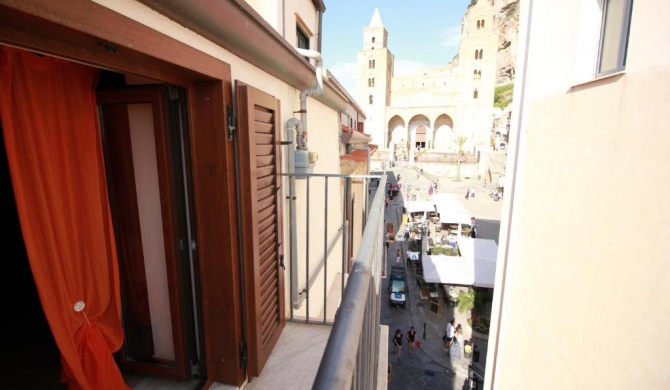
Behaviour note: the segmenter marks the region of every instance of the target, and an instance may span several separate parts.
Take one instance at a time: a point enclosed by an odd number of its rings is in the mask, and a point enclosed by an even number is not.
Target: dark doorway
[[[28,260],[20,226],[8,165],[4,139],[0,135],[0,191],[3,195],[0,204],[2,208],[2,225],[5,259],[0,283],[3,287],[0,302],[3,312],[1,324],[4,337],[3,346],[0,350],[0,364],[3,368],[2,388],[13,389],[66,389],[65,384],[57,382],[61,372],[60,355],[43,312]]]

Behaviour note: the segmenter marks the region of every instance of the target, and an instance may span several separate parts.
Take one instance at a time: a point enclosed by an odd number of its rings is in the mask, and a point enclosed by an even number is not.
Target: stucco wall
[[[574,0],[558,3],[533,1],[532,28],[527,36],[529,2],[521,2],[522,11],[520,48],[529,41],[528,62],[517,72],[517,80],[525,79],[525,89],[517,84],[510,155],[519,154],[509,161],[501,231],[495,301],[503,301],[492,313],[501,323],[490,332],[487,376],[497,389],[619,389],[668,387],[670,376],[665,363],[670,357],[668,329],[670,322],[670,274],[667,269],[670,262],[670,214],[666,209],[670,180],[667,153],[670,147],[670,116],[667,112],[668,89],[660,86],[670,85],[670,57],[666,50],[656,50],[670,40],[670,30],[665,22],[670,14],[670,2],[634,2],[627,66],[624,73],[577,86],[575,80],[583,81],[595,62],[598,38],[586,33],[598,34],[599,12],[591,3]],[[547,44],[561,39],[561,46]]]

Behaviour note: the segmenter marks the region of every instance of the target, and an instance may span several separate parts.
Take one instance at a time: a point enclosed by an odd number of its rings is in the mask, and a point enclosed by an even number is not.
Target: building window
[[[600,37],[600,47],[598,59],[597,75],[603,75],[619,71],[625,69],[628,41],[628,35],[630,27],[630,19],[633,0],[604,0],[603,15]]]
[[[473,93],[473,99],[478,99],[478,91],[476,88]]]
[[[372,67],[374,70],[375,66],[375,61],[373,58],[372,63]]]
[[[369,78],[368,81],[368,87],[373,87],[375,86],[375,82],[374,78]]]
[[[484,28],[485,26],[485,22],[482,18],[481,23],[481,28]]]
[[[483,57],[483,49],[477,49],[479,50],[475,50],[475,58],[476,60],[484,58]]]
[[[369,104],[373,104],[373,95],[369,95]]]
[[[372,43],[375,43],[376,41],[376,37],[372,37]]]
[[[369,69],[374,69],[375,67],[375,61],[376,60],[372,59],[370,60],[369,61]]]
[[[481,20],[477,20],[477,29],[480,29],[481,28],[480,21]]]
[[[310,49],[309,40],[309,38],[306,32],[301,29],[300,26],[296,26],[297,46],[298,48],[305,49]]]
[[[375,85],[375,80],[373,77],[371,80],[371,87],[374,87]]]

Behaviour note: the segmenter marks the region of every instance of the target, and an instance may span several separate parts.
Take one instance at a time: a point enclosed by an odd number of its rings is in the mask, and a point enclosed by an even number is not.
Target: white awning
[[[497,253],[497,245],[494,240],[465,238],[460,238],[457,242],[462,256],[429,255],[423,254],[423,273],[425,281],[432,283],[462,285],[493,288],[495,280]]]
[[[480,239],[464,238],[458,241],[460,251],[462,256],[473,259],[473,267],[474,273],[473,275],[474,285],[478,287],[484,287],[493,288],[495,281],[496,265],[498,249],[495,240],[485,239]]]
[[[424,280],[429,283],[451,284],[460,285],[473,285],[473,276],[472,263],[460,256],[432,255],[424,254],[422,259]]]
[[[457,198],[457,194],[437,194],[433,195],[433,202],[440,216],[440,223],[449,223],[470,225],[472,215]]]
[[[408,214],[416,212],[428,212],[435,211],[435,207],[432,201],[408,201],[405,208]]]

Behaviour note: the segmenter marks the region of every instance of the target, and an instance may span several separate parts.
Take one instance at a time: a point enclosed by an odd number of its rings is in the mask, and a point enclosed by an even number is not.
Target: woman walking
[[[411,327],[409,331],[407,332],[408,346],[409,355],[411,356],[412,354],[412,349],[414,348],[415,344],[416,332],[414,328],[415,327]]]
[[[461,359],[462,355],[462,334],[463,332],[461,324],[458,324],[455,330],[452,344],[449,351],[451,358],[456,360]]]
[[[394,336],[393,340],[394,348],[394,353],[397,352],[398,360],[401,360],[401,351],[402,347],[403,335],[401,329],[397,329]]]

